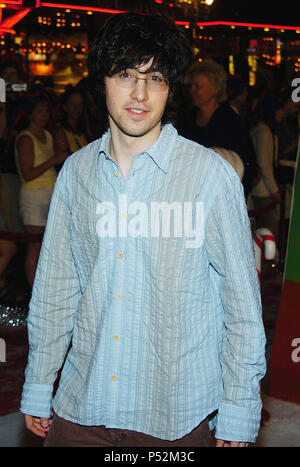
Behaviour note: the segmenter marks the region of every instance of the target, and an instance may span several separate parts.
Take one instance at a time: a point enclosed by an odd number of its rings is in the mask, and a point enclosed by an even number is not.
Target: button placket
[[[119,234],[116,244],[115,259],[116,257],[119,280],[118,279],[119,289],[117,289],[115,293],[115,297],[117,312],[122,314],[122,310],[126,305],[126,276],[124,272],[126,264],[126,254],[128,246],[128,233],[126,228],[125,234]],[[121,336],[122,329],[114,327],[111,338],[115,351],[115,355],[118,363],[113,371],[112,369],[111,379],[112,383],[116,383],[120,377],[118,367],[121,360],[122,348],[122,334]],[[130,173],[129,177],[125,180],[123,180],[120,170],[116,169],[114,172],[114,176],[120,180],[117,180],[119,196],[126,195],[127,197],[127,202],[129,202],[130,194],[134,191],[135,175],[135,171]],[[120,204],[120,197],[119,200],[119,219],[125,223],[128,216],[126,200]],[[118,387],[117,383],[112,385],[114,388]]]

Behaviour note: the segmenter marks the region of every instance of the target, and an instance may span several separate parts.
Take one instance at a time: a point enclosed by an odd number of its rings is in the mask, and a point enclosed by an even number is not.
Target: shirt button
[[[117,169],[114,173],[117,178],[120,174],[120,171],[118,170]]]
[[[119,300],[123,299],[122,298],[122,297],[119,293],[117,296],[118,301]]]
[[[122,214],[121,212],[121,217],[124,219],[126,219],[127,216],[125,212],[123,212]]]
[[[124,256],[123,253],[119,253],[118,256],[119,259],[123,259]]]
[[[112,381],[116,381],[117,380],[117,376],[114,375],[111,377]]]
[[[119,336],[118,335],[114,335],[114,340],[117,341],[119,340]]]

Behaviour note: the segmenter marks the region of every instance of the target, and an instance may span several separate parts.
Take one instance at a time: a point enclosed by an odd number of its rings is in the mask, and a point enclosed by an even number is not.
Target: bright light
[[[109,9],[105,8],[93,7],[89,7],[77,5],[63,4],[57,3],[41,2],[40,6],[42,7],[63,8],[63,9],[76,10],[89,11],[101,13],[113,14],[124,13],[124,11],[122,10]]]
[[[205,0],[205,3],[210,6],[211,5],[213,4],[214,0]]]
[[[246,27],[265,28],[281,30],[281,29],[290,30],[299,30],[299,27],[295,26],[270,25],[265,24],[253,23],[234,22],[224,21],[211,21],[207,22],[197,22],[198,27],[205,26],[235,26]]]

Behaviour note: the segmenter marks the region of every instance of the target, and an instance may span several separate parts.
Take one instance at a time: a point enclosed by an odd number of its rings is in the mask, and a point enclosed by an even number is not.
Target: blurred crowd
[[[21,251],[27,286],[25,293],[18,294],[21,302],[27,299],[32,287],[53,188],[61,167],[67,157],[96,138],[100,137],[104,130],[105,120],[104,116],[96,111],[94,101],[88,89],[85,78],[75,86],[67,85],[64,93],[59,95],[41,85],[38,81],[27,86],[13,86],[25,82],[23,66],[18,56],[2,57],[0,64],[0,77],[4,79],[6,84],[6,102],[0,104],[0,170],[1,174],[0,195],[0,242],[0,300],[12,303],[16,297],[15,280],[11,288],[9,278],[9,265],[17,253]],[[17,234],[3,236],[3,232]]]
[[[283,261],[285,254],[298,143],[299,129],[298,125],[299,103],[293,102],[291,83],[276,82],[272,87],[268,84],[251,87],[239,76],[230,76],[221,64],[210,59],[195,63],[187,76],[185,86],[178,95],[178,111],[174,122],[179,134],[215,150],[233,166],[242,182],[253,228],[264,227],[270,229],[276,239],[278,250],[278,261]],[[0,168],[1,174],[0,231],[18,233],[20,241],[8,236],[0,237],[0,301],[14,301],[15,291],[10,289],[7,271],[13,258],[24,247],[24,272],[30,293],[33,282],[52,193],[57,176],[66,158],[79,149],[102,135],[106,128],[105,109],[98,109],[88,87],[87,79],[82,80],[74,87],[68,84],[64,93],[59,95],[34,82],[24,90],[15,91],[13,84],[24,83],[23,67],[18,57],[1,57],[0,74],[7,84],[6,103],[0,103]]]
[[[180,112],[180,118],[177,126],[181,134],[205,146],[213,148],[233,166],[240,177],[244,187],[245,199],[254,230],[263,227],[269,229],[276,239],[278,250],[278,261],[283,263],[285,254],[289,220],[299,137],[299,103],[292,100],[293,88],[290,83],[283,83],[275,79],[261,82],[256,86],[250,86],[239,76],[229,76],[222,65],[212,60],[206,60],[193,66],[188,77],[184,102],[189,102],[189,106],[184,105]]]

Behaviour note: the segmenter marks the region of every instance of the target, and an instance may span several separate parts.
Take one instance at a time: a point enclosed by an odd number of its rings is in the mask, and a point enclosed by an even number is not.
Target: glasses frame
[[[136,76],[134,73],[125,70],[112,74],[112,78],[118,79],[119,78],[120,80],[120,73],[124,73],[128,74],[131,78],[133,78],[131,82],[129,81],[127,82],[131,84],[128,86],[124,86],[122,87],[133,88],[137,85],[138,80],[140,80],[145,81],[145,82],[147,89],[153,90],[155,91],[162,92],[168,89],[169,87],[169,81],[164,76],[160,77],[163,81],[165,84],[160,87],[159,86],[152,88],[154,87],[149,86],[149,79],[154,76],[157,76],[149,73],[150,76],[144,78]],[[118,82],[120,83],[123,81],[119,80]]]

